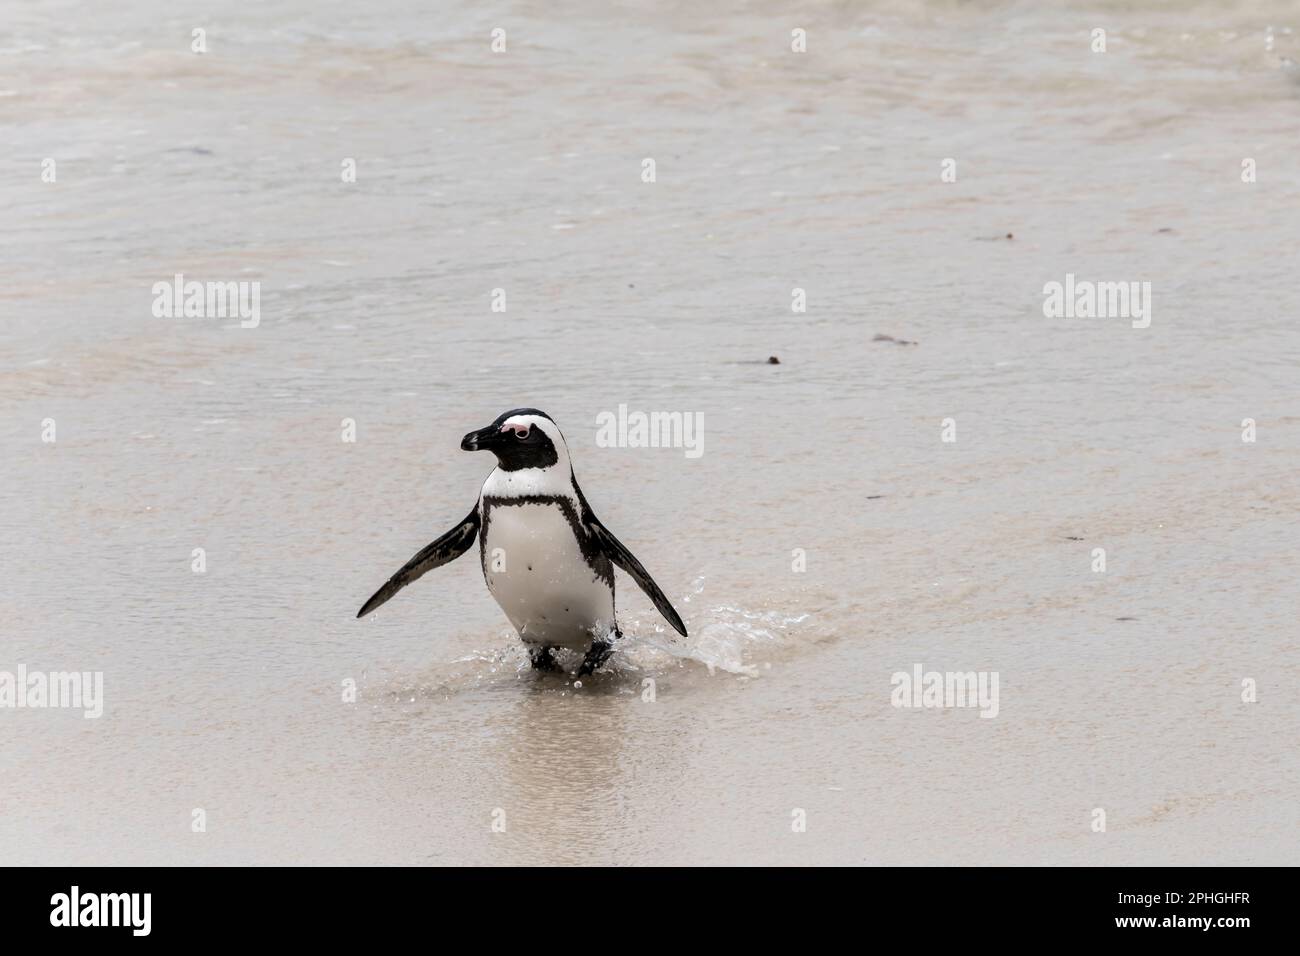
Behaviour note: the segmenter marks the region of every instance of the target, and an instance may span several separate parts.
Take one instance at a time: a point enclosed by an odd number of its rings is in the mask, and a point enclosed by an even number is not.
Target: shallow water
[[[1300,844],[1296,514],[1300,493],[1296,276],[1300,14],[1281,1],[1230,12],[1209,4],[824,4],[794,15],[767,0],[716,13],[695,4],[471,4],[274,2],[222,15],[153,0],[87,9],[71,2],[16,6],[0,24],[0,423],[6,494],[0,501],[0,668],[104,671],[105,713],[0,709],[0,860],[16,863],[1295,863]],[[545,408],[565,430],[581,485],[597,514],[643,561],[683,615],[692,636],[677,639],[625,577],[618,584],[626,641],[605,671],[583,681],[535,675],[470,557],[435,571],[361,622],[354,611],[389,574],[468,511],[490,463],[457,450],[461,435],[519,404]],[[180,273],[205,281],[261,281],[261,323],[153,317],[151,285]],[[891,674],[924,668],[1000,674],[999,715],[891,707]],[[1100,281],[1150,281],[1153,320],[1044,318],[1042,286],[1068,273]],[[619,407],[703,414],[705,452],[598,447],[596,416]],[[789,53],[791,28],[808,30],[808,53]],[[207,28],[208,53],[188,52],[193,27]],[[1088,50],[1095,26],[1108,28],[1107,53]],[[488,49],[495,26],[508,30],[508,53]],[[807,290],[808,313],[791,314],[792,288]],[[1258,681],[1258,703],[1241,702],[1242,679]],[[1241,182],[1242,158],[1257,160],[1258,182]],[[41,182],[41,159],[57,160],[57,183]],[[641,183],[642,158],[656,158],[657,182]],[[490,311],[492,289],[507,290],[508,312]],[[939,181],[945,157],[957,158],[957,182]]]

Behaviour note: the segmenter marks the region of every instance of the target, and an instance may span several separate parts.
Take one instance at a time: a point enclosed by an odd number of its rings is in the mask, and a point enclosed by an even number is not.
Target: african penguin
[[[356,616],[360,619],[427,572],[449,562],[467,551],[478,537],[481,564],[487,587],[529,648],[532,666],[540,670],[556,669],[553,648],[569,648],[586,652],[578,675],[590,674],[606,660],[620,634],[615,618],[613,566],[617,565],[632,577],[674,629],[685,637],[688,631],[670,602],[640,563],[595,516],[576,482],[563,436],[551,417],[535,408],[519,408],[502,414],[489,426],[467,434],[460,444],[463,451],[491,450],[498,465],[487,477],[475,507],[462,522],[418,553],[364,604]]]

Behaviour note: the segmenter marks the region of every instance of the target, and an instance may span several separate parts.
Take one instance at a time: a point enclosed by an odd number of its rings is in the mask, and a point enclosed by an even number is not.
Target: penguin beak
[[[500,433],[493,425],[465,434],[460,445],[461,449],[467,451],[490,450],[500,443]]]

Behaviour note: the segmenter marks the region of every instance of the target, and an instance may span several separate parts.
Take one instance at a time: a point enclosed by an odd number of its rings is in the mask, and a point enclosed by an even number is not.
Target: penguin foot
[[[534,670],[541,671],[555,671],[560,669],[553,656],[553,648],[550,646],[545,646],[530,651],[530,655],[531,665]]]
[[[598,640],[593,642],[586,654],[578,671],[579,677],[591,674],[603,664],[612,653],[613,648],[612,643],[602,640]]]

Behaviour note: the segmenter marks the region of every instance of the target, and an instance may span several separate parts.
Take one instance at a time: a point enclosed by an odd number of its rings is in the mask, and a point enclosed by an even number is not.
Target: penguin
[[[621,633],[615,618],[615,565],[628,574],[678,633],[687,637],[687,630],[676,610],[636,557],[597,519],[577,483],[564,437],[551,417],[536,408],[518,408],[501,414],[492,424],[463,436],[461,450],[493,452],[498,464],[485,481],[474,509],[457,525],[415,555],[362,606],[356,617],[366,616],[424,574],[461,556],[478,540],[480,562],[487,587],[528,648],[533,669],[556,671],[555,648],[568,648],[584,653],[578,676],[590,675],[606,661]]]

